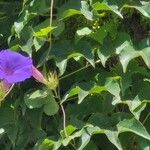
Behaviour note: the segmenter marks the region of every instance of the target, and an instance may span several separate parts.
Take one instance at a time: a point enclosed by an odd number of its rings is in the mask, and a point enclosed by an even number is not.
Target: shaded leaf
[[[139,121],[134,118],[130,119],[126,119],[122,121],[117,124],[118,131],[121,133],[122,132],[132,132],[146,139],[150,140],[150,136],[148,132],[147,132],[145,128]]]

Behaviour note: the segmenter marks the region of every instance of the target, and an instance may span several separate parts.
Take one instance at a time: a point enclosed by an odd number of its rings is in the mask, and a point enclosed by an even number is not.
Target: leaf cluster
[[[34,63],[49,80],[50,84],[58,84],[56,89],[49,89],[43,85],[31,79],[17,85],[1,105],[0,112],[0,149],[29,150],[27,149],[40,150],[129,150],[146,150],[150,149],[150,54],[150,0],[48,0],[0,0],[0,45],[1,49],[8,47],[9,49],[23,53],[32,57]],[[55,78],[51,79],[53,74],[55,74]]]

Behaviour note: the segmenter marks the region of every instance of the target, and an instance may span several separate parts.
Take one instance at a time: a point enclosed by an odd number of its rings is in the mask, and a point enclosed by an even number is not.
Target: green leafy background
[[[31,149],[36,150],[129,150],[150,150],[150,63],[150,0],[53,0],[0,0],[0,48],[4,49],[8,48],[30,56],[33,58],[34,65],[46,76],[57,72],[59,84],[56,90],[50,89],[32,79],[27,80],[23,83],[17,84],[1,104],[0,113],[0,149],[7,150],[27,150]]]

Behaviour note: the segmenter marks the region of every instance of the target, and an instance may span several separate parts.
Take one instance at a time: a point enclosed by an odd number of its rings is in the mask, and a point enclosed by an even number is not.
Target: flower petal
[[[4,50],[0,52],[0,66],[4,67],[2,68],[10,67],[10,68],[15,70],[20,69],[20,68],[25,66],[28,65],[32,65],[32,59],[30,57],[26,57],[16,52],[8,50]]]
[[[8,81],[7,82],[11,84],[23,81],[26,79],[31,77],[32,75],[32,68],[30,66],[26,66],[26,67],[16,70],[12,75],[8,75],[4,78]]]
[[[0,67],[0,80],[4,79],[4,73],[1,69]]]
[[[20,82],[25,80],[26,79],[31,77],[32,75],[32,59],[30,57],[26,57],[16,52],[8,50],[2,50],[0,53],[0,79],[5,79],[9,84]]]

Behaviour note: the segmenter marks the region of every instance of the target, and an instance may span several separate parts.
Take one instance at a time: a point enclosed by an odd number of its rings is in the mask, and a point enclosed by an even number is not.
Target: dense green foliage
[[[0,48],[4,49],[8,48],[12,50],[27,54],[33,58],[34,65],[38,67],[49,80],[49,87],[37,82],[33,79],[29,79],[22,83],[16,84],[13,89],[1,104],[0,113],[0,149],[7,150],[27,150],[31,149],[36,150],[100,150],[113,150],[117,149],[122,150],[150,150],[150,55],[150,1],[148,0],[81,0],[54,0],[54,4],[52,0],[0,0]]]

